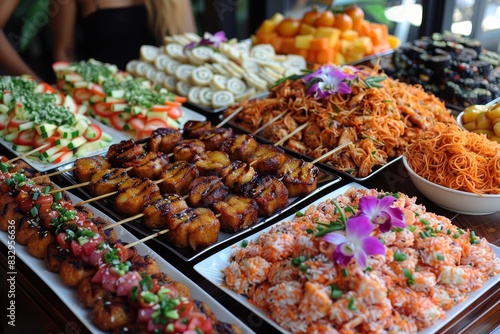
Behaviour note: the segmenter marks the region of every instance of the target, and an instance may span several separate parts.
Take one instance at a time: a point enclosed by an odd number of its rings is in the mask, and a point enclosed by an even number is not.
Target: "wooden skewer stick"
[[[110,229],[123,224],[140,218],[144,216],[144,213],[140,213],[140,214],[135,215],[124,219],[122,220],[106,226],[101,229],[104,230]]]
[[[73,189],[89,185],[91,183],[89,182],[84,182],[82,183],[73,185],[62,188],[60,188],[54,189],[48,192],[50,194],[61,191],[64,191]],[[134,168],[132,167],[127,167],[129,168],[125,168],[126,173],[127,172]],[[106,193],[105,195],[107,195]]]
[[[285,115],[289,110],[287,109],[278,115],[274,117],[266,123],[253,132],[252,135],[255,135],[271,124],[273,123]]]
[[[243,107],[239,107],[239,108],[226,118],[219,123],[216,127],[217,128],[221,127],[222,126],[233,118],[240,112],[243,110]]]
[[[26,157],[41,150],[42,150],[50,145],[48,142],[47,144],[43,145],[28,152],[26,152],[6,162],[8,164],[14,163],[13,162]]]
[[[135,241],[124,246],[124,248],[130,248],[135,246],[139,244],[154,238],[163,234],[169,231],[168,229],[163,229],[165,230],[162,230],[153,234],[143,238]]]
[[[114,195],[118,193],[118,191],[113,191],[115,192],[112,192],[104,194],[79,202],[74,205],[75,207],[84,205],[97,200],[108,197]]]
[[[48,192],[48,194],[52,194],[58,192],[60,192],[77,188],[85,186],[90,184],[90,182],[82,182],[84,183],[76,184],[62,188],[58,188],[52,189],[52,190]]]
[[[41,174],[37,176],[34,176],[33,179],[36,178],[45,176],[46,177],[51,177],[56,175],[61,174],[65,172],[68,172],[73,170],[76,169],[76,166],[72,167],[67,169],[61,170],[46,174]]]
[[[310,124],[311,123],[307,122],[298,127],[287,135],[274,144],[274,146],[280,146],[287,140],[294,136],[294,135],[302,130]]]
[[[315,164],[317,164],[316,163],[333,154],[352,144],[351,140],[347,142],[338,146],[332,150],[324,154],[310,163]]]

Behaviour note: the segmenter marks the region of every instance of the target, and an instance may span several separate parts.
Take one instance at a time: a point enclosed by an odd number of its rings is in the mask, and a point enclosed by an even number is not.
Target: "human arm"
[[[77,15],[77,0],[64,1],[62,4],[61,1],[51,0],[54,6],[59,9],[54,14],[51,19],[51,25],[54,45],[53,50],[53,55],[54,61],[71,61],[75,60],[75,30]]]
[[[41,81],[41,78],[37,76],[35,72],[29,67],[21,57],[15,47],[10,42],[4,31],[4,28],[16,8],[19,4],[20,0],[13,0],[9,1],[0,1],[0,67],[6,71],[9,75],[18,75],[27,74],[33,76],[37,81]]]

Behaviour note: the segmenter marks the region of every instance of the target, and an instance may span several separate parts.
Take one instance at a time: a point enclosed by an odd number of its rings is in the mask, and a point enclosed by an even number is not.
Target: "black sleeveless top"
[[[120,69],[124,70],[128,61],[139,58],[140,50],[141,46],[147,44],[155,45],[154,37],[147,22],[147,12],[144,4],[130,7],[98,9],[82,19],[81,21],[83,37],[83,46],[82,51],[84,59],[93,58],[100,61],[117,65]]]

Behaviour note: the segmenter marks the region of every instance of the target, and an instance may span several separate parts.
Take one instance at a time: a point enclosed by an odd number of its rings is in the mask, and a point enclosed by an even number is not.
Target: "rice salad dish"
[[[254,241],[245,241],[236,247],[230,257],[230,264],[221,271],[228,288],[248,298],[249,302],[260,308],[274,321],[284,329],[294,333],[415,333],[446,317],[445,312],[466,299],[469,294],[479,288],[490,278],[500,273],[500,262],[486,239],[476,236],[474,231],[464,230],[452,224],[448,218],[426,211],[425,207],[416,203],[416,198],[400,193],[387,193],[371,189],[350,188],[344,194],[309,207],[303,212],[298,212],[292,220],[280,223],[263,233]]]

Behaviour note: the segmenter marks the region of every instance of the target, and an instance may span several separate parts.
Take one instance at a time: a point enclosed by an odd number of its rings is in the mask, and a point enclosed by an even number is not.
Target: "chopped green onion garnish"
[[[406,260],[407,259],[407,255],[404,253],[394,253],[394,260],[398,262],[401,262]]]

